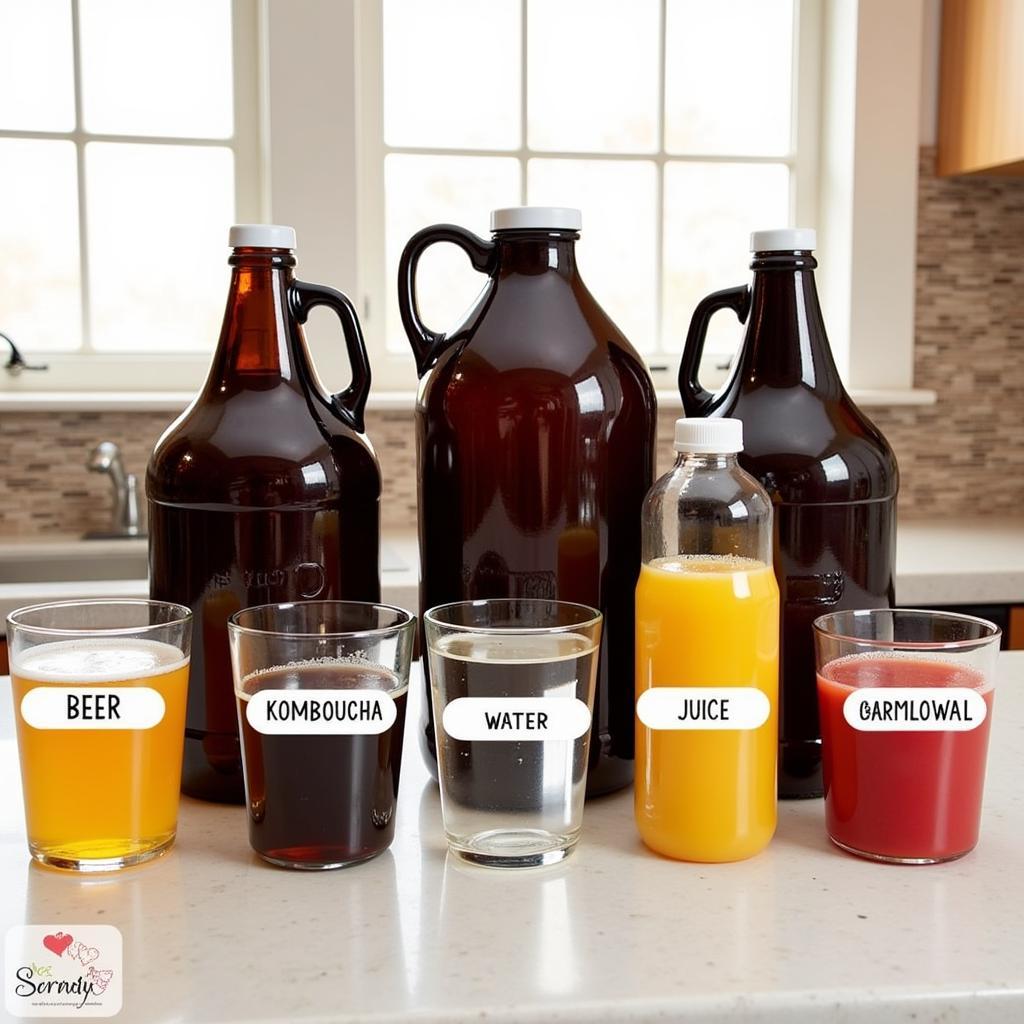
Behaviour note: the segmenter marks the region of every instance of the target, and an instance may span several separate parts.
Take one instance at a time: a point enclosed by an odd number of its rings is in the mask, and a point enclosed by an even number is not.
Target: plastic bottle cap
[[[229,246],[233,248],[240,247],[291,249],[296,248],[296,233],[293,227],[281,225],[263,224],[236,224],[231,227],[229,233]]]
[[[491,231],[526,229],[543,229],[580,231],[582,222],[581,211],[573,208],[528,206],[497,209],[491,212]]]
[[[743,450],[743,426],[741,420],[733,418],[679,418],[675,424],[674,449],[678,452],[687,452],[699,454],[733,454]]]
[[[783,228],[777,229],[763,230],[752,232],[750,239],[750,252],[775,251],[810,251],[816,249],[816,230],[809,228]]]

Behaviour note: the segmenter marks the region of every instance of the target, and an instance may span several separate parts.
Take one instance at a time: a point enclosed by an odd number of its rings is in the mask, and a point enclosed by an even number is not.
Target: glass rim
[[[955,612],[914,608],[883,608],[879,609],[851,609],[827,613],[815,619],[812,624],[815,633],[828,638],[858,645],[885,650],[927,651],[964,651],[983,647],[999,641],[1003,631],[994,623],[981,617]],[[986,632],[984,636],[946,641],[922,641],[879,639],[855,636],[835,628],[828,628],[825,624],[827,620],[834,620],[844,616],[851,618],[862,616],[866,618],[885,615],[895,618],[901,616],[935,621],[942,620],[980,625]]]
[[[230,616],[227,623],[229,632],[245,635],[291,639],[351,639],[363,637],[385,637],[396,634],[416,624],[416,615],[399,606],[375,602],[325,599],[309,601],[272,602],[241,609]],[[242,615],[271,609],[280,610],[298,607],[326,607],[348,606],[390,611],[405,618],[391,625],[357,630],[335,630],[311,632],[296,632],[277,629],[265,629],[240,624],[237,620]]]
[[[193,617],[192,609],[179,603],[143,598],[127,598],[90,598],[43,602],[18,608],[7,614],[6,621],[9,628],[27,634],[73,637],[108,636],[128,636],[188,623]],[[19,617],[32,613],[60,609],[120,606],[138,608],[162,608],[174,610],[175,616],[164,622],[154,623],[143,623],[133,626],[81,626],[77,627],[57,626],[42,626],[20,621]]]
[[[451,602],[434,606],[423,613],[423,621],[433,626],[454,631],[504,635],[566,632],[593,627],[603,621],[603,613],[598,609],[581,603],[542,598],[481,598],[474,600]],[[460,607],[472,607],[499,604],[548,605],[577,609],[587,613],[587,617],[576,622],[564,624],[513,627],[481,624],[473,625],[443,621],[437,618],[437,613]]]

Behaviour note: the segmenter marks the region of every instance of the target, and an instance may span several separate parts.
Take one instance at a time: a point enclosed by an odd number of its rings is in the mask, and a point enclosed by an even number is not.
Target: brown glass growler
[[[356,315],[347,297],[331,289],[294,280],[294,231],[275,225],[245,225],[232,228],[232,279],[222,331],[206,383],[193,403],[167,430],[156,446],[147,473],[150,546],[150,590],[152,597],[187,604],[195,613],[182,787],[191,796],[227,802],[244,801],[237,722],[226,626],[227,617],[246,606],[315,598],[379,601],[379,469],[372,447],[363,432],[363,414],[370,383],[369,364]],[[325,393],[314,372],[301,327],[312,308],[323,305],[333,310],[341,321],[353,375],[350,387],[335,396]]]
[[[521,208],[492,213],[493,238],[488,241],[452,224],[422,229],[406,246],[399,267],[399,306],[421,378],[416,411],[421,569],[421,611],[442,603],[481,598],[543,598],[573,601],[599,608],[605,615],[587,783],[591,795],[628,786],[633,769],[634,590],[640,567],[641,507],[653,476],[656,409],[653,385],[641,358],[596,302],[578,274],[575,251],[581,221],[578,210]],[[415,290],[416,265],[425,248],[439,241],[457,244],[489,280],[461,324],[447,335],[430,331],[419,319]],[[424,703],[421,738],[430,765],[436,757],[429,698]]]
[[[898,475],[894,454],[882,434],[855,405],[840,380],[826,334],[814,281],[813,230],[756,232],[751,240],[753,285],[716,292],[699,302],[691,322],[678,377],[686,415],[735,417],[743,421],[745,449],[738,460],[771,494],[775,509],[775,564],[781,599],[779,795],[783,797],[814,797],[822,794],[821,762],[812,620],[836,609],[884,607],[892,605]],[[708,393],[697,380],[708,320],[720,308],[730,308],[748,325],[729,380],[718,393]]]

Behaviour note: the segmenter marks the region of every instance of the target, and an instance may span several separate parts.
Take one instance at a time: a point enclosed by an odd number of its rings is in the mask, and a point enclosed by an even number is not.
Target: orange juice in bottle
[[[677,859],[704,862],[734,861],[752,856],[765,847],[775,831],[776,808],[779,595],[772,564],[772,506],[766,491],[737,465],[736,453],[742,449],[742,424],[736,419],[677,420],[675,447],[679,457],[673,470],[655,483],[644,505],[642,566],[636,594],[636,692],[637,698],[635,816],[643,841],[656,852]]]

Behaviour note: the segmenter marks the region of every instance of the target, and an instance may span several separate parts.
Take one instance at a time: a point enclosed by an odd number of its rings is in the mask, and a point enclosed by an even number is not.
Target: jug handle
[[[439,242],[453,243],[465,252],[475,270],[490,275],[496,264],[496,246],[494,242],[484,239],[465,229],[453,224],[439,224],[425,228],[414,234],[405,247],[400,258],[398,273],[398,303],[402,321],[414,354],[418,375],[422,376],[432,364],[446,340],[446,334],[430,330],[420,319],[415,280],[419,259],[428,247]]]
[[[364,433],[364,412],[371,385],[371,371],[367,351],[356,312],[351,302],[346,295],[330,287],[295,280],[289,288],[289,303],[293,315],[300,325],[305,323],[311,310],[318,306],[325,306],[334,311],[340,321],[352,370],[352,380],[346,389],[331,396],[332,403],[341,417],[359,433]]]
[[[728,308],[733,310],[741,324],[745,322],[750,309],[751,289],[746,285],[713,292],[699,302],[691,319],[683,351],[679,372],[679,387],[684,409],[687,415],[706,415],[710,410],[715,396],[699,384],[699,370],[710,320],[714,313],[721,309]]]

